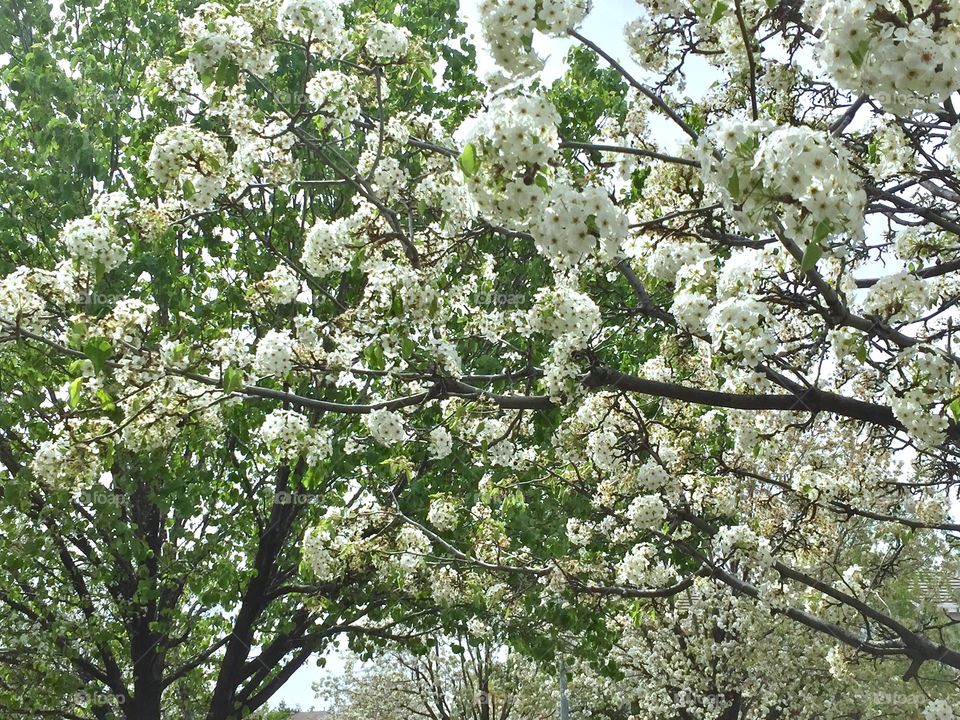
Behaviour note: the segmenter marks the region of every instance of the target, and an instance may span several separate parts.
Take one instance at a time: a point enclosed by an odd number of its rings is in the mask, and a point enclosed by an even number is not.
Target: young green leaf
[[[477,172],[479,165],[479,161],[475,147],[472,143],[468,143],[464,148],[459,158],[459,165],[464,174],[468,177],[473,177]]]
[[[823,250],[818,242],[812,242],[807,245],[800,263],[800,270],[805,273],[813,269],[823,254]]]
[[[78,377],[71,382],[69,388],[69,396],[68,405],[72,410],[79,406],[80,394],[83,382],[83,377]]]

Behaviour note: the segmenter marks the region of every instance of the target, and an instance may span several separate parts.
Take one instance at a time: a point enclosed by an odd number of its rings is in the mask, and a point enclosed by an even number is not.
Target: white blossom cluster
[[[262,178],[265,182],[279,184],[289,183],[297,177],[299,168],[292,152],[295,140],[293,133],[289,131],[287,120],[279,116],[271,116],[261,123],[251,118],[244,118],[239,113],[231,117],[232,136],[236,146],[230,159],[230,175],[237,186],[242,187],[258,178]]]
[[[157,305],[134,298],[124,298],[116,303],[108,315],[99,323],[98,328],[104,336],[118,343],[135,348],[141,347],[145,336],[149,330],[159,309]]]
[[[931,409],[932,402],[944,399],[940,397],[933,397],[921,387],[915,387],[906,391],[901,395],[895,395],[888,401],[895,416],[904,426],[907,430],[908,434],[918,442],[921,448],[937,447],[944,442],[949,425],[949,419],[942,414]]]
[[[359,119],[361,111],[358,97],[354,88],[354,82],[346,74],[333,70],[320,70],[306,84],[306,94],[315,109],[325,118],[329,118],[331,126],[344,134],[348,133],[352,123]]]
[[[328,520],[307,530],[302,540],[301,549],[305,560],[316,577],[321,582],[334,580],[342,574],[345,568],[345,562],[341,555],[346,539],[338,533],[338,526],[333,522]]]
[[[573,356],[575,352],[584,349],[601,327],[600,310],[591,298],[563,282],[552,288],[543,288],[536,295],[534,305],[526,315],[526,324],[530,330],[553,338],[548,359],[544,363],[544,383],[551,398],[558,399],[567,391],[567,382],[577,374],[577,364]]]
[[[349,267],[352,254],[349,248],[351,228],[349,222],[342,220],[327,221],[320,219],[307,231],[300,263],[317,278],[322,278],[334,272],[344,271]]]
[[[394,575],[409,581],[413,579],[414,574],[425,568],[427,557],[431,554],[432,546],[430,540],[420,529],[406,523],[400,529],[397,535],[396,542],[397,551],[387,556],[387,561],[381,565],[380,570],[389,578]]]
[[[533,235],[538,250],[560,270],[571,267],[592,254],[608,260],[616,253],[627,234],[627,218],[603,188],[592,186],[580,189],[561,177],[556,177],[551,165],[559,145],[557,126],[559,119],[556,109],[543,93],[497,98],[469,130],[464,162],[476,166],[467,171],[467,184],[479,209],[509,228],[528,231]]]
[[[917,319],[934,300],[929,283],[911,273],[903,272],[884,276],[869,288],[862,300],[862,309],[865,314],[878,316],[889,321],[908,321]]]
[[[578,25],[589,9],[589,3],[585,0],[482,0],[479,6],[484,39],[496,64],[510,75],[529,75],[542,67],[542,61],[531,48],[534,29],[540,30],[550,35],[561,35],[569,28]]]
[[[329,430],[320,428],[310,428],[307,417],[296,411],[277,409],[267,415],[257,432],[257,436],[275,456],[289,462],[303,455],[308,465],[314,466],[329,457],[332,450],[332,435]]]
[[[576,517],[572,517],[567,520],[566,527],[566,534],[571,545],[578,547],[583,547],[588,545],[594,536],[594,527],[589,523],[585,522]]]
[[[226,182],[225,171],[227,164],[227,154],[222,142],[214,134],[184,125],[167,127],[156,136],[147,163],[147,170],[151,178],[163,189],[169,193],[174,193],[188,205],[200,209],[208,208],[224,190]]]
[[[107,421],[88,422],[78,419],[69,419],[53,427],[54,432],[52,438],[41,443],[31,461],[30,468],[35,475],[53,486],[72,489],[81,488],[95,481],[103,469],[104,459],[108,453],[109,447],[91,439],[114,429]]]
[[[470,187],[481,208],[500,217],[518,220],[525,219],[528,211],[543,193],[543,189],[536,182],[536,174],[547,170],[547,164],[556,157],[559,143],[557,126],[561,120],[556,109],[544,93],[512,97],[501,97],[494,100],[486,112],[477,118],[468,135],[469,145],[475,150],[478,170],[469,180]]]
[[[438,426],[429,433],[429,452],[431,457],[435,459],[441,459],[447,457],[452,452],[453,446],[453,440],[452,435],[449,430],[442,426]]]
[[[43,314],[46,307],[44,296],[50,286],[51,280],[49,274],[23,267],[16,270],[0,279],[0,325],[8,325],[38,331],[43,325]]]
[[[388,200],[397,200],[402,196],[409,180],[406,172],[396,158],[390,157],[382,157],[373,174],[373,183],[380,196]]]
[[[414,186],[413,191],[416,200],[424,202],[427,206],[437,208],[442,215],[439,231],[444,237],[451,237],[464,229],[477,214],[477,206],[460,173],[452,173],[452,166],[448,164],[430,174]]]
[[[868,167],[872,175],[876,178],[881,179],[911,171],[915,168],[915,153],[908,139],[898,125],[894,122],[888,122],[874,132],[868,147]]]
[[[330,507],[323,519],[305,532],[302,547],[304,559],[320,582],[333,580],[342,576],[352,564],[359,565],[367,563],[369,552],[380,549],[378,537],[368,531],[373,528],[382,529],[393,519],[370,493],[362,490],[347,507]]]
[[[296,347],[296,342],[288,331],[270,330],[264,336],[257,345],[255,357],[255,368],[261,375],[282,377],[291,372],[294,366]]]
[[[833,472],[826,472],[807,465],[801,468],[794,474],[792,486],[797,492],[814,500],[836,501],[854,497],[857,490],[856,483],[849,477],[841,473]]]
[[[761,537],[752,529],[745,525],[727,526],[720,527],[714,539],[714,549],[719,558],[725,559],[734,558],[748,558],[756,560],[761,565],[769,565],[773,560],[768,541],[765,537]]]
[[[61,232],[61,240],[68,255],[87,267],[93,269],[98,267],[105,271],[112,270],[126,259],[127,253],[116,234],[111,224],[104,218],[96,216],[89,216],[68,221]]]
[[[373,439],[382,445],[388,446],[403,442],[407,439],[402,417],[399,413],[383,408],[373,410],[364,416],[363,423]]]
[[[720,720],[730,714],[732,696],[749,708],[742,718],[764,718],[780,714],[793,720],[819,720],[842,717],[870,708],[871,714],[887,712],[891,706],[883,707],[882,701],[872,704],[863,685],[853,685],[865,693],[850,693],[853,697],[843,699],[845,685],[832,685],[825,665],[823,644],[813,642],[802,630],[787,624],[770,622],[770,611],[760,602],[746,597],[723,585],[697,578],[691,588],[672,602],[655,605],[641,623],[622,616],[615,621],[622,634],[611,657],[624,677],[614,696],[621,702],[630,702],[636,717],[671,717],[678,707],[700,720]],[[783,666],[798,659],[812,671],[803,673],[783,673]],[[824,698],[824,702],[810,703],[813,697]]]
[[[255,285],[255,297],[279,305],[286,305],[294,302],[300,293],[301,285],[300,280],[296,273],[286,264],[281,264],[267,272],[262,280]]]
[[[430,524],[440,531],[449,531],[454,529],[459,523],[459,506],[453,498],[448,496],[443,495],[432,498],[430,502],[427,518]]]
[[[294,459],[299,453],[300,447],[307,435],[309,428],[309,422],[306,416],[296,411],[277,409],[267,415],[257,432],[259,439],[269,446],[275,447],[280,455],[288,459]]]
[[[142,454],[169,448],[187,426],[212,434],[222,433],[223,425],[218,403],[222,396],[218,389],[183,377],[168,376],[156,380],[139,393],[120,400],[117,405],[127,419],[122,428],[120,435],[121,444],[130,451]],[[129,362],[121,361],[121,368],[116,376],[122,380],[127,375],[143,375]]]
[[[776,352],[778,344],[776,336],[771,332],[772,322],[768,306],[760,300],[749,296],[739,296],[725,300],[713,308],[707,316],[706,325],[712,338],[715,349],[729,351],[742,358],[748,366],[754,366],[762,362],[765,357]]]
[[[278,27],[283,34],[310,41],[315,49],[328,56],[337,57],[346,53],[352,48],[345,25],[342,10],[337,0],[283,0],[277,14]]]
[[[906,15],[902,4],[894,0],[808,0],[808,11],[821,33],[818,55],[820,64],[841,88],[873,96],[887,111],[906,116],[916,110],[933,110],[960,85],[960,7],[953,1],[933,3],[929,12]]]
[[[644,255],[643,259],[648,273],[656,278],[669,282],[676,281],[678,272],[685,266],[697,264],[703,261],[712,259],[712,254],[708,245],[700,241],[683,241],[671,238],[663,238],[655,243]]]
[[[266,75],[274,69],[274,55],[268,44],[255,42],[253,26],[244,18],[233,14],[224,6],[215,2],[208,2],[199,6],[192,17],[186,18],[181,22],[181,32],[189,51],[189,60],[199,76],[217,68],[224,60],[232,60],[240,67],[259,75]]]
[[[551,288],[544,288],[538,291],[528,318],[529,325],[532,330],[556,339],[564,339],[577,348],[585,347],[590,338],[596,334],[601,326],[600,311],[595,302],[587,295],[566,284],[561,284]]]
[[[660,528],[667,515],[667,510],[661,497],[655,494],[638,495],[631,503],[626,514],[635,528],[641,529],[655,530]]]
[[[946,701],[942,699],[936,699],[929,702],[923,709],[923,720],[955,720],[956,715],[952,706]]]
[[[585,451],[590,460],[597,468],[609,472],[614,472],[622,468],[622,452],[617,450],[618,436],[611,428],[605,425],[601,425],[588,434]]]
[[[407,52],[409,44],[410,32],[405,28],[399,27],[379,20],[372,23],[367,30],[367,38],[365,46],[366,51],[369,56],[380,63],[394,61],[403,57]]]
[[[463,598],[464,590],[460,575],[454,568],[444,565],[431,566],[429,584],[432,598],[442,606],[450,606],[455,604]]]
[[[660,557],[657,547],[651,544],[639,543],[632,547],[622,559],[617,567],[617,579],[620,583],[642,588],[663,586],[669,584],[675,577],[675,571],[658,558]]]
[[[827,133],[807,127],[777,126],[769,121],[747,121],[724,119],[712,126],[701,138],[698,150],[704,180],[718,190],[726,208],[748,234],[782,228],[787,237],[804,247],[811,242],[821,243],[828,238],[843,235],[854,240],[863,240],[866,194],[858,177],[852,172],[845,153]]]
[[[558,268],[572,267],[588,255],[597,254],[602,259],[612,259],[618,251],[620,244],[627,234],[627,217],[614,203],[603,188],[592,186],[580,191],[565,183],[551,188],[544,207],[532,216],[529,225],[538,250]],[[595,252],[599,241],[599,253]]]

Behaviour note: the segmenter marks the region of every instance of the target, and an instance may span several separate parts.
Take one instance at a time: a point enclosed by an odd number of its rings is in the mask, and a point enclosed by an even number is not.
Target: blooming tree
[[[496,70],[478,79],[475,53],[448,5],[286,0],[238,5],[209,3],[183,11],[176,48],[150,63],[119,127],[92,196],[71,195],[70,214],[30,217],[30,202],[7,188],[4,260],[0,305],[5,521],[20,539],[6,547],[0,604],[20,624],[40,626],[67,685],[76,678],[126,700],[80,708],[99,717],[160,718],[165,689],[187,679],[209,689],[208,720],[237,717],[258,707],[330,638],[409,634],[428,619],[459,631],[478,615],[533,658],[582,653],[599,673],[633,678],[641,717],[750,718],[774,718],[821,698],[811,717],[842,717],[850,708],[776,666],[801,661],[841,686],[870,661],[880,679],[902,676],[925,720],[954,718],[960,636],[944,605],[957,574],[960,377],[953,330],[958,300],[960,124],[952,93],[960,87],[960,6],[946,0],[641,0],[639,17],[623,28],[633,59],[622,62],[579,28],[591,9],[578,0],[485,0],[479,4],[481,48]],[[533,40],[542,35],[573,41],[562,77],[551,83]],[[184,597],[208,610],[197,632]],[[63,639],[83,630],[83,648],[66,653]],[[32,563],[49,564],[49,582],[30,577]],[[755,683],[757,658],[764,658],[766,686]],[[114,626],[90,631],[98,615]]]
[[[397,650],[380,653],[366,666],[360,665],[351,656],[344,672],[329,677],[314,686],[317,697],[331,703],[331,715],[345,720],[360,720],[374,716],[394,720],[418,716],[449,720],[547,720],[556,716],[559,699],[557,680],[541,671],[528,659],[503,650],[487,639],[475,645],[462,638],[454,642],[440,640],[423,655]]]

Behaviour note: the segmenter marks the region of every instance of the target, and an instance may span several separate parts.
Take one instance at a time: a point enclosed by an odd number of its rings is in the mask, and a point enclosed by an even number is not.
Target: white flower
[[[937,699],[929,702],[925,707],[923,711],[923,720],[955,720],[956,716],[952,707],[947,701],[941,699]]]
[[[431,499],[427,517],[429,523],[439,530],[444,531],[449,531],[454,529],[458,523],[458,509],[457,505],[451,498],[444,496],[439,496]]]
[[[318,278],[322,278],[334,272],[344,271],[349,267],[350,255],[348,244],[350,240],[349,228],[346,222],[342,220],[331,221],[319,220],[310,229],[305,240],[301,261],[306,269]]]
[[[452,435],[446,428],[439,426],[431,431],[429,435],[429,452],[431,457],[435,459],[441,459],[448,456],[452,450]]]
[[[225,189],[227,158],[226,150],[217,136],[190,126],[182,125],[167,128],[156,136],[147,163],[147,170],[152,179],[165,191],[176,194],[185,204],[198,209],[208,208]]]
[[[566,525],[566,532],[568,539],[572,545],[581,547],[587,545],[593,536],[594,529],[592,525],[575,518],[568,518]]]
[[[333,122],[333,126],[343,132],[348,131],[351,124],[360,117],[361,110],[358,97],[354,88],[354,81],[349,77],[341,72],[330,70],[323,70],[316,73],[307,84],[306,93],[314,107],[324,116],[331,118]]]
[[[651,567],[651,561],[656,555],[656,548],[648,544],[638,544],[633,547],[621,561],[618,568],[617,576],[618,582],[638,586],[644,586],[648,572]]]
[[[650,494],[637,496],[631,503],[626,514],[635,528],[652,530],[659,529],[662,525],[667,515],[667,509],[659,495]]]
[[[90,216],[68,221],[61,232],[61,240],[64,244],[67,254],[92,269],[99,265],[103,271],[108,271],[118,266],[127,257],[127,253],[105,218]]]
[[[820,64],[840,87],[872,96],[890,112],[908,116],[913,110],[935,110],[960,84],[960,68],[958,64],[960,37],[955,11],[949,3],[934,5],[930,12],[916,13],[909,22],[903,22],[882,0],[828,0],[820,4],[812,4],[821,10],[812,19],[821,33],[818,57]]]
[[[367,32],[366,51],[371,57],[380,62],[390,61],[401,57],[407,53],[410,33],[407,29],[380,21],[374,21],[369,27]]]
[[[707,328],[713,339],[714,348],[718,350],[723,349],[742,356],[744,360],[750,367],[763,361],[765,357],[776,352],[777,340],[771,332],[770,326],[772,322],[769,310],[765,303],[752,297],[736,297],[725,300],[713,308],[707,318]]]
[[[254,362],[257,369],[262,375],[269,375],[281,377],[287,374],[293,369],[294,361],[295,341],[288,331],[270,330],[258,343]]]
[[[401,416],[396,412],[385,409],[375,409],[363,417],[363,423],[374,440],[382,445],[388,446],[402,442],[406,439],[406,433]]]
[[[701,137],[698,152],[704,181],[718,192],[726,209],[737,221],[745,233],[758,233],[768,229],[783,230],[787,236],[803,247],[812,242],[821,243],[840,234],[855,239],[863,239],[866,195],[859,177],[852,171],[845,151],[828,132],[801,126],[779,126],[765,120],[747,122],[726,117],[712,126]]]
[[[911,388],[898,397],[894,396],[890,401],[890,406],[895,416],[904,426],[911,437],[924,449],[938,447],[944,443],[949,425],[949,421],[945,416],[935,413],[928,409],[931,404],[931,400],[923,388]]]
[[[586,346],[587,342],[600,328],[601,320],[599,308],[590,297],[567,286],[563,285],[552,288],[545,288],[538,292],[529,316],[530,329],[558,339],[563,338],[569,340],[574,347],[581,348]]]
[[[284,263],[266,273],[263,282],[270,295],[270,299],[276,304],[281,305],[292,303],[300,293],[300,281],[295,272]]]
[[[896,321],[908,321],[917,318],[931,303],[933,299],[929,283],[907,272],[903,272],[882,277],[868,289],[863,300],[863,310],[865,314],[878,315],[885,319]]]
[[[336,0],[283,0],[277,14],[278,27],[282,33],[303,39],[313,39],[313,47],[329,56],[339,56],[349,51],[351,47],[345,28],[342,10]]]
[[[532,0],[483,0],[479,5],[484,39],[496,64],[511,75],[530,75],[542,66],[542,61],[531,48],[533,32],[535,28],[552,35],[561,35],[581,21],[588,10],[589,3],[583,0],[543,0],[539,3]]]
[[[272,49],[253,40],[254,29],[247,20],[236,15],[231,15],[229,10],[218,3],[208,2],[199,6],[192,17],[185,19],[181,24],[181,31],[189,51],[189,59],[197,74],[202,76],[218,67],[225,60],[232,60],[239,66],[262,76],[274,69],[274,55]],[[221,75],[217,81],[223,81]]]
[[[291,460],[298,456],[303,445],[309,429],[309,420],[302,414],[291,410],[277,409],[267,415],[258,431],[261,441],[273,448],[284,458]]]

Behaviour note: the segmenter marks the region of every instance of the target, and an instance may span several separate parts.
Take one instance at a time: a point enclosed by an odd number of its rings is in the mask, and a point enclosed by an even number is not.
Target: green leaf
[[[855,49],[849,53],[850,59],[858,69],[864,62],[871,46],[867,39],[861,40]]]
[[[807,246],[800,263],[800,270],[805,273],[813,269],[816,265],[823,253],[823,249],[818,242],[810,242]]]
[[[955,421],[960,421],[960,398],[959,398],[952,401],[949,405],[949,412],[953,417]]]
[[[733,173],[727,184],[727,190],[736,200],[740,195],[740,181],[738,172],[736,168],[733,168]]]
[[[476,173],[479,167],[479,160],[477,156],[476,149],[472,143],[468,143],[464,148],[459,158],[459,165],[464,174],[468,177],[473,177]]]
[[[236,368],[231,367],[224,372],[222,380],[223,388],[226,393],[232,393],[244,388],[244,380],[242,371]]]
[[[92,338],[86,342],[83,348],[84,354],[89,358],[97,373],[102,372],[112,352],[112,348],[108,340],[104,338]]]
[[[239,64],[232,60],[225,60],[218,65],[215,76],[217,84],[223,86],[231,86],[236,85],[239,80],[240,70]]]
[[[108,392],[102,388],[101,388],[96,391],[96,396],[100,402],[101,407],[104,411],[111,412],[116,409],[116,406]]]
[[[365,350],[364,356],[370,368],[377,370],[383,370],[385,367],[385,359],[383,349],[381,343],[374,343]]]
[[[728,8],[727,4],[719,0],[715,4],[709,22],[711,25],[715,24],[723,18]]]
[[[862,364],[866,362],[867,356],[867,348],[866,343],[860,343],[857,347],[854,354],[857,360]]]
[[[815,243],[819,243],[826,239],[833,230],[833,223],[828,219],[822,219],[814,229],[813,242]]]
[[[488,354],[478,357],[473,364],[476,372],[480,374],[495,374],[500,372],[502,368],[502,363],[497,357]]]
[[[80,393],[83,382],[83,377],[78,377],[71,382],[69,388],[69,399],[68,404],[71,409],[78,407],[80,399]]]
[[[196,194],[196,190],[194,185],[189,178],[183,181],[182,190],[183,198],[188,201]]]

